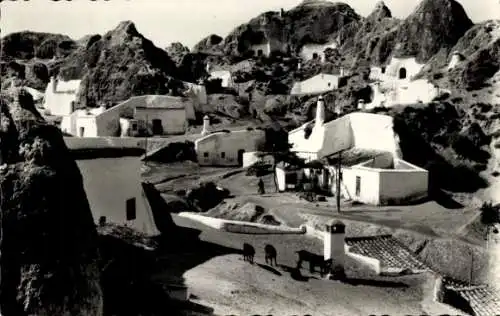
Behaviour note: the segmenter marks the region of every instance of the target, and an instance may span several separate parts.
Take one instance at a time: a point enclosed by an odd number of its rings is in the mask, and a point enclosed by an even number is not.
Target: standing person
[[[260,178],[258,184],[258,194],[265,194],[264,182],[263,182],[262,178]]]

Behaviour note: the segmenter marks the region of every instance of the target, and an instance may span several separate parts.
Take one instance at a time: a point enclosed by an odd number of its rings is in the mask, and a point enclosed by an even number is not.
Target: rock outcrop
[[[1,98],[0,137],[1,160],[0,179],[0,213],[1,217],[0,262],[1,277],[0,288],[0,310],[2,315],[93,315],[103,315],[103,303],[98,262],[97,233],[84,189],[82,177],[63,140],[61,132],[54,126],[47,124],[35,109],[31,95],[22,89],[16,89],[12,99]]]
[[[176,94],[179,84],[173,78],[177,76],[176,65],[165,51],[157,47],[153,43],[138,32],[134,24],[129,21],[123,21],[113,30],[108,32],[101,37],[91,38],[87,43],[86,47],[78,50],[61,65],[60,69],[72,69],[73,77],[80,75],[82,80],[80,97],[78,101],[81,105],[93,107],[103,104],[115,104],[136,95],[151,94]]]

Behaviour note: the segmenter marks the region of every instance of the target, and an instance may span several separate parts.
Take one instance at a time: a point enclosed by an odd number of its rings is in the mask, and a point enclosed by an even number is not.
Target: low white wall
[[[199,222],[203,224],[216,229],[234,233],[253,234],[305,234],[306,231],[305,227],[296,228],[292,228],[284,226],[278,226],[247,222],[213,218],[189,212],[180,212],[179,216],[191,219]]]
[[[351,258],[365,266],[366,266],[373,270],[376,274],[380,274],[382,271],[381,262],[377,259],[369,257],[354,253],[349,251],[350,250],[348,246],[346,245],[347,249],[346,250],[346,255]]]

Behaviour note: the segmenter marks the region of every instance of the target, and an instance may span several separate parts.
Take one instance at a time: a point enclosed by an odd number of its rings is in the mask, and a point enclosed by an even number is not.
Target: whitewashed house
[[[61,128],[63,131],[75,136],[84,137],[113,136],[134,136],[141,130],[152,135],[161,135],[182,134],[186,131],[188,124],[188,119],[195,119],[195,114],[192,100],[188,98],[176,97],[160,95],[145,95],[133,97],[123,102],[108,109],[92,110],[79,110],[70,115],[63,117]]]
[[[76,80],[64,81],[57,78],[51,77],[46,89],[44,98],[43,107],[52,115],[58,116],[62,116],[69,115],[74,112],[75,108],[75,103],[77,100],[78,94],[80,90],[80,86],[81,80]]]
[[[358,108],[367,110],[377,107],[390,107],[396,105],[404,105],[420,103],[428,103],[440,95],[449,91],[442,89],[425,79],[413,79],[422,69],[424,65],[416,62],[415,58],[397,58],[393,57],[388,65],[384,67],[371,67],[369,78],[377,82],[370,84],[373,94],[371,102],[365,102]]]
[[[337,41],[332,41],[325,44],[305,44],[301,49],[299,54],[302,59],[306,61],[314,59],[320,59],[321,61],[325,61],[325,50],[329,48],[331,49],[335,49],[339,46],[338,45]]]
[[[138,146],[138,140],[131,138],[83,138],[67,137],[63,139],[71,154],[74,158],[82,174],[84,187],[91,209],[94,221],[98,225],[102,222],[111,223],[128,227],[151,237],[159,234],[150,205],[146,197],[141,184],[141,156],[145,151]]]
[[[371,102],[363,102],[357,107],[362,110],[367,110],[379,107],[391,107],[395,105],[407,105],[419,103],[428,103],[440,95],[450,91],[443,89],[424,79],[418,79],[418,80],[399,82],[401,83],[390,83],[378,82],[370,84],[373,93]]]
[[[339,75],[321,73],[317,75],[303,81],[295,83],[292,88],[290,94],[294,96],[305,95],[310,95],[321,94],[337,89],[339,85],[339,81],[342,76],[341,74],[337,74]]]
[[[354,151],[354,155],[353,152],[346,152],[341,159],[342,170],[341,181],[341,195],[346,199],[372,205],[381,205],[404,204],[420,200],[428,197],[428,171],[403,160],[392,156],[382,152],[371,152],[372,157],[366,160],[361,163],[355,164],[350,163],[350,156],[360,156],[360,152]],[[327,173],[330,175],[327,186],[334,195],[336,191],[335,183],[336,175],[336,170],[334,166],[328,166]]]
[[[266,138],[265,131],[261,129],[256,129],[250,128],[242,130],[232,131],[227,130],[210,132],[207,126],[204,126],[204,135],[195,141],[195,150],[197,155],[198,163],[201,165],[228,166],[242,166],[244,161],[243,158],[245,152],[253,152],[258,151],[260,146],[265,142]]]
[[[221,86],[225,88],[229,88],[234,86],[234,83],[231,71],[227,70],[218,70],[210,72],[210,75],[209,80],[218,79],[222,79]]]
[[[374,205],[398,204],[425,198],[428,191],[428,171],[402,160],[398,136],[393,130],[393,122],[392,117],[384,115],[367,113],[352,113],[330,122],[324,123],[324,104],[320,97],[317,107],[316,119],[294,130],[289,133],[289,141],[292,146],[291,150],[307,162],[327,159],[328,163],[315,171],[309,168],[304,169],[304,175],[309,178],[314,172],[318,178],[318,187],[336,194],[336,169],[338,156],[340,153],[340,162],[342,167],[341,182],[341,193],[346,199]],[[278,182],[283,182],[282,189],[288,186],[286,179],[278,179]]]
[[[392,57],[388,65],[381,67],[370,67],[370,73],[369,78],[373,80],[378,80],[387,82],[408,81],[420,72],[424,65],[425,64],[418,63],[414,57],[400,58]]]
[[[354,148],[359,148],[371,150],[378,150],[386,152],[391,152],[394,156],[399,157],[400,153],[398,137],[393,130],[393,121],[392,117],[385,115],[359,112],[351,113],[335,120],[325,123],[325,112],[323,99],[319,96],[316,111],[316,118],[289,132],[289,142],[292,146],[291,151],[295,152],[299,157],[309,161],[323,158],[347,149]]]
[[[449,70],[454,68],[460,63],[465,60],[465,56],[459,52],[458,51],[454,51],[451,56],[447,69]]]

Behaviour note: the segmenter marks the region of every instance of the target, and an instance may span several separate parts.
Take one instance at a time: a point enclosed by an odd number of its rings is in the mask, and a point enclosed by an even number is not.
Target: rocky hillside
[[[95,106],[101,104],[114,104],[135,95],[150,94],[162,94],[175,93],[176,87],[173,78],[176,74],[176,66],[165,51],[159,48],[139,33],[132,22],[126,21],[121,23],[113,30],[107,33],[86,48],[82,57],[85,62],[86,71],[82,79],[82,91],[79,103],[88,106]]]
[[[0,308],[3,315],[102,315],[103,301],[100,283],[100,273],[98,264],[97,235],[90,209],[83,186],[82,176],[64,143],[61,133],[57,128],[46,123],[34,107],[31,95],[23,90],[17,90],[10,100],[2,98],[1,109],[0,140],[2,144],[0,157],[2,166],[0,170],[1,202],[0,206],[1,218],[1,238],[0,245],[1,259]]]
[[[239,55],[244,55],[248,49],[250,45],[271,42],[278,46],[282,53],[296,53],[304,44],[311,43],[325,43],[334,39],[342,27],[361,18],[351,7],[343,3],[334,3],[327,1],[305,1],[290,11],[282,12],[266,12],[251,20],[247,23],[239,26],[230,33],[220,45],[226,54]]]

